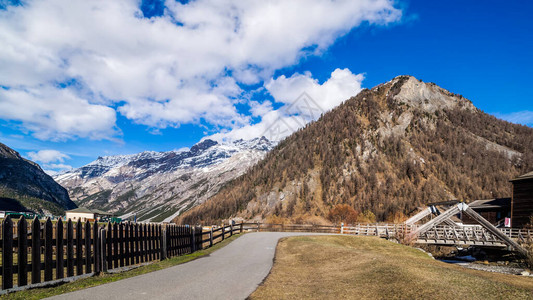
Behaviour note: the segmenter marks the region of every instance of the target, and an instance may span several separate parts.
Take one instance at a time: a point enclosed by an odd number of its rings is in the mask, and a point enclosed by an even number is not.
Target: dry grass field
[[[278,244],[274,267],[264,283],[251,295],[250,299],[467,299],[533,299],[533,278],[472,270],[434,260],[426,254],[416,249],[373,237],[335,236],[304,236],[284,239]]]

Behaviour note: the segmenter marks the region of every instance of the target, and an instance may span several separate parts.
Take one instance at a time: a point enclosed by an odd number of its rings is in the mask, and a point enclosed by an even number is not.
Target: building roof
[[[79,213],[94,213],[94,212],[87,208],[83,207],[78,207],[78,208],[66,211],[66,212]]]
[[[111,216],[115,214],[107,212],[97,209],[93,209],[92,211],[97,214],[102,215],[104,215]]]
[[[467,205],[473,209],[495,209],[506,208],[510,208],[511,204],[511,198],[498,198],[494,199],[476,200]]]
[[[511,180],[511,182],[522,180],[529,179],[533,179],[533,171],[528,173],[527,173],[517,177]]]

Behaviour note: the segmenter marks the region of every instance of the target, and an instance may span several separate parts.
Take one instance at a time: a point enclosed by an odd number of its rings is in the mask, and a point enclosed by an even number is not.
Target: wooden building
[[[511,224],[513,228],[520,228],[524,227],[530,223],[530,217],[533,216],[533,172],[530,172],[511,180],[513,187],[513,191],[511,205]]]
[[[492,224],[498,227],[503,227],[505,218],[511,217],[511,198],[495,198],[497,199],[476,200],[468,204],[471,208]],[[477,224],[477,222],[469,217],[463,214],[462,221],[466,224]]]

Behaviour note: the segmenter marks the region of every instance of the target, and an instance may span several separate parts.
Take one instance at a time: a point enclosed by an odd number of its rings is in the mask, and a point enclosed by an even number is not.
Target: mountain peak
[[[434,112],[438,110],[451,109],[457,108],[475,111],[476,109],[472,103],[461,95],[452,93],[445,89],[431,82],[425,82],[410,75],[400,75],[388,82],[377,86],[372,89],[374,92],[386,89],[387,96],[391,96],[399,102],[429,112]]]
[[[332,208],[339,203],[348,204],[363,215],[367,211],[371,221],[391,220],[425,203],[439,199],[482,199],[492,197],[506,197],[510,191],[507,179],[532,169],[533,163],[533,142],[533,129],[505,122],[476,109],[471,102],[432,83],[423,82],[412,76],[403,75],[370,89],[366,89],[325,114],[321,118],[289,136],[253,168],[249,169],[239,180],[227,185],[207,201],[180,215],[175,221],[188,224],[200,222],[215,223],[224,218],[239,218],[257,220],[273,217],[290,222],[318,222],[317,218],[329,216]],[[361,220],[368,221],[365,215]]]
[[[219,143],[215,141],[210,139],[206,139],[198,143],[191,147],[190,152],[192,153],[196,153],[207,149],[218,144]]]
[[[0,157],[3,158],[8,158],[19,159],[21,158],[18,152],[12,149],[1,143],[0,144]]]

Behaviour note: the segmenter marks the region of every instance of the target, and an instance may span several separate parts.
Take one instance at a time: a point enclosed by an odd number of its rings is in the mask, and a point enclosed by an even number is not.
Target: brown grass
[[[533,278],[524,277],[472,270],[434,260],[424,253],[413,248],[371,237],[337,236],[309,236],[284,239],[278,245],[274,267],[264,283],[251,295],[250,299],[456,299],[533,299]]]

